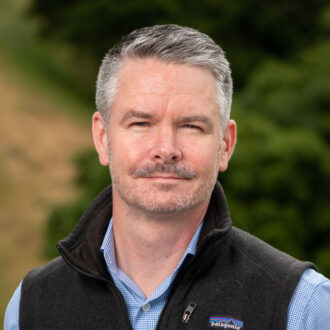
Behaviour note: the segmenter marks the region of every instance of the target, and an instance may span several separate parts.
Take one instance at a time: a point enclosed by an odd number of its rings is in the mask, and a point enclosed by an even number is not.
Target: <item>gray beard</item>
[[[163,205],[159,204],[155,198],[152,203],[149,201],[146,205],[138,194],[133,194],[131,199],[128,199],[121,189],[122,185],[121,186],[120,178],[116,176],[112,176],[112,181],[113,187],[121,198],[127,205],[131,205],[145,211],[156,214],[172,214],[182,212],[196,207],[210,198],[217,178],[217,167],[220,155],[220,151],[219,149],[216,165],[214,169],[214,175],[212,181],[204,182],[201,186],[197,194],[191,191],[187,191],[184,195],[177,198],[174,202]],[[129,173],[134,177],[139,178],[139,177],[143,178],[151,176],[156,173],[162,173],[173,174],[182,179],[191,180],[198,178],[198,174],[182,165],[176,164],[166,164],[156,163],[154,164],[150,164],[140,168],[132,168]],[[109,140],[107,144],[108,148],[108,157],[110,173],[114,173]],[[164,191],[170,191],[174,186],[166,184],[163,185],[157,184],[157,189]]]

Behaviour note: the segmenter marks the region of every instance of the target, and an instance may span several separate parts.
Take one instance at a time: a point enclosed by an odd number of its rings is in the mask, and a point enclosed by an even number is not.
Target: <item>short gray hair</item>
[[[211,71],[215,75],[222,131],[230,118],[233,85],[231,75],[230,65],[223,51],[209,36],[194,29],[171,24],[167,25],[156,25],[135,30],[125,37],[117,44],[113,46],[105,56],[101,64],[97,80],[96,95],[96,107],[107,124],[110,114],[110,109],[114,101],[117,89],[117,82],[120,70],[125,59],[144,58],[155,58],[166,62],[203,67]]]

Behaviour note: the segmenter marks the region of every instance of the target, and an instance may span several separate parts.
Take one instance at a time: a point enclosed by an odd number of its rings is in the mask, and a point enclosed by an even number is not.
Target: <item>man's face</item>
[[[126,61],[119,75],[117,93],[111,112],[108,128],[101,137],[101,148],[97,146],[101,163],[105,165],[109,164],[114,189],[113,193],[127,205],[153,213],[170,213],[188,210],[208,201],[214,186],[218,171],[225,170],[229,157],[224,135],[220,135],[220,118],[216,97],[215,79],[211,72],[203,68],[167,63],[154,59],[137,59]],[[101,122],[94,119],[94,140]]]

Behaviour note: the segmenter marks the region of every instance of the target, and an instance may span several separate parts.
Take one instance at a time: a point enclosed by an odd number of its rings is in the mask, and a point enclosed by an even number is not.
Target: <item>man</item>
[[[218,172],[226,170],[236,142],[236,123],[230,119],[232,83],[229,65],[222,50],[207,36],[195,30],[172,25],[146,27],[133,32],[120,43],[111,49],[104,59],[99,72],[96,97],[97,111],[93,117],[93,138],[101,165],[109,166],[113,184],[98,196],[85,213],[71,235],[57,245],[61,256],[48,264],[29,273],[16,291],[7,309],[5,329],[211,329],[328,329],[329,281],[314,270],[314,264],[299,261],[271,247],[254,237],[232,226],[222,187],[216,181]]]

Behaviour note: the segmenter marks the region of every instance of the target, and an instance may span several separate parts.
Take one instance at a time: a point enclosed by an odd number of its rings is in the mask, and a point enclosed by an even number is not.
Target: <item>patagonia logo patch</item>
[[[209,328],[216,329],[226,329],[243,330],[243,321],[239,320],[229,317],[223,317],[213,316],[215,317],[210,317],[209,322]]]

